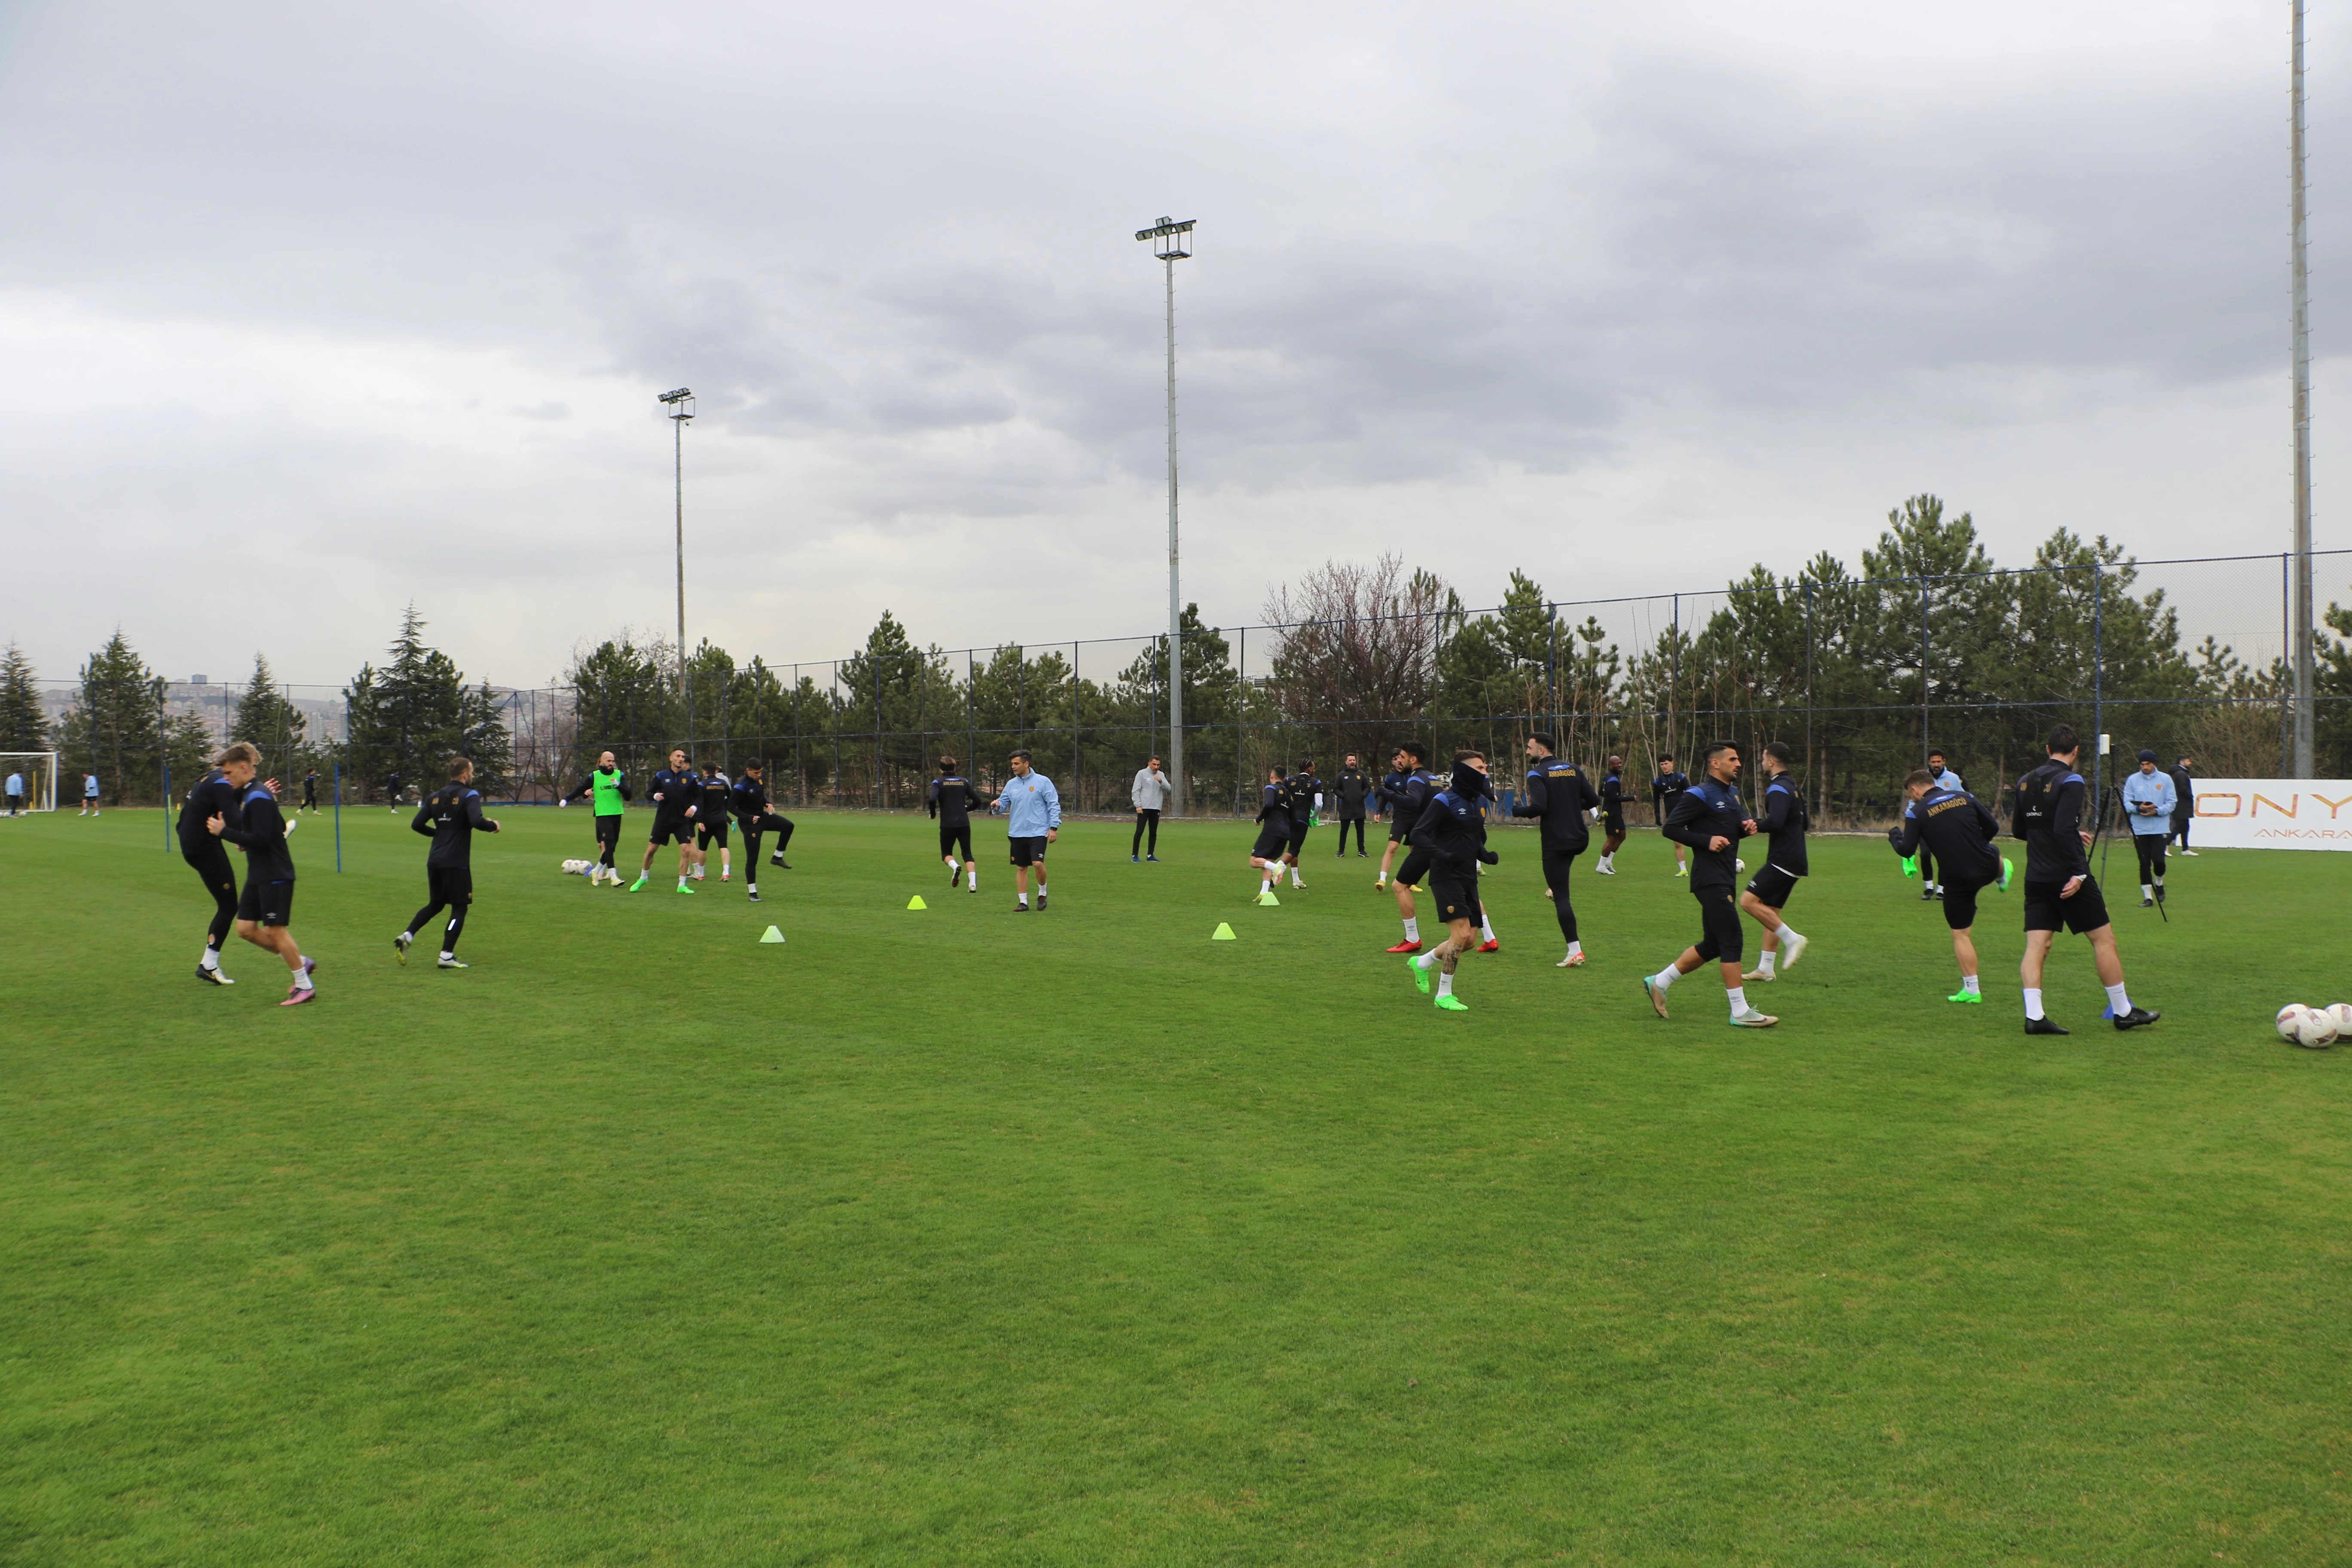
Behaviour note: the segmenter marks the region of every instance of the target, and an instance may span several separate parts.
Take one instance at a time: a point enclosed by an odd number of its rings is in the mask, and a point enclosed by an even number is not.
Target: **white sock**
[[[967,873],[968,879],[968,886],[971,890],[976,890],[977,882],[976,870]]]
[[[200,968],[218,969],[218,952],[208,945],[204,951],[200,963]]]
[[[309,972],[305,969],[298,969],[293,975],[293,986],[299,990],[309,990],[313,988],[313,983]]]
[[[756,882],[747,881],[746,887],[747,894],[756,894],[757,890]]]
[[[1491,923],[1487,919],[1482,906],[1482,937],[1484,941],[1490,942],[1496,941]]]
[[[2028,987],[2023,989],[2024,1014],[2029,1021],[2043,1019],[2042,993],[2041,988]]]
[[[1450,973],[1441,972],[1438,977],[1437,994],[1441,996],[1451,996],[1454,976]]]
[[[679,879],[678,885],[680,889],[684,889],[687,885],[689,879],[682,875]]]
[[[454,961],[454,951],[445,948],[439,954],[440,959],[445,962]]]
[[[1962,977],[1962,989],[1965,994],[1975,994],[1979,993],[1980,977],[1977,975],[1967,975]]]
[[[2143,899],[2153,899],[2153,889],[2150,884],[2142,883]]]
[[[1570,955],[1581,954],[1582,951],[1580,940],[1577,940],[1567,942],[1567,952]]]
[[[1788,925],[1784,920],[1780,929],[1780,939],[1782,950],[1785,950],[1786,945],[1791,939],[1803,940],[1801,933],[1797,932],[1793,927]]]
[[[1433,950],[1408,960],[1419,968],[1426,970],[1433,967],[1440,961],[1438,951]]]
[[[1024,891],[1018,895],[1018,901],[1020,905],[1024,907],[1028,904],[1029,899],[1028,894]]]
[[[1273,883],[1271,879],[1262,879],[1261,885],[1261,897],[1272,890]]]
[[[1747,1010],[1747,1003],[1743,987],[1729,987],[1727,992],[1731,1016],[1736,1017]]]
[[[1418,928],[1417,917],[1407,917],[1402,920],[1405,938],[1408,942],[1418,942],[1421,939]]]
[[[1668,989],[1680,976],[1679,972],[1671,964],[1652,978],[1654,984],[1660,990]]]
[[[1295,866],[1289,868],[1289,876],[1290,883],[1294,888],[1304,887],[1297,869]]]
[[[1768,976],[1772,975],[1775,972],[1779,954],[1777,950],[1766,949],[1761,953],[1759,961],[1759,972]]]
[[[2125,984],[2119,984],[2104,987],[2110,1005],[2116,1016],[2122,1016],[2132,1010]]]

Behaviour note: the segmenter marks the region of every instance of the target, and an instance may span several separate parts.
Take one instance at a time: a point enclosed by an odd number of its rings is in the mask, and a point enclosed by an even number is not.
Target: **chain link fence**
[[[1250,815],[1268,768],[1312,763],[1329,777],[1351,753],[1373,774],[1410,739],[1434,763],[1473,746],[1509,777],[1528,732],[1550,731],[1560,753],[1598,766],[1615,754],[1634,797],[1666,756],[1686,762],[1710,739],[1792,746],[1818,821],[1828,826],[1883,819],[1931,747],[1987,798],[2040,758],[2042,736],[2064,721],[2127,758],[2144,747],[2219,776],[2283,776],[2291,716],[2285,555],[2150,562],[2097,561],[1953,575],[1767,578],[1701,592],[1465,609],[1448,602],[1403,612],[1187,631],[1184,660],[1185,779],[1193,813]],[[576,787],[604,750],[641,779],[677,746],[733,775],[749,760],[765,763],[772,794],[796,807],[917,810],[943,755],[988,789],[1004,777],[1008,752],[1024,747],[1075,813],[1126,812],[1132,774],[1170,745],[1164,636],[948,649],[914,647],[887,619],[865,648],[837,659],[780,664],[688,661],[609,644],[579,663],[573,685],[467,688],[477,718],[464,734],[497,798],[545,803]],[[380,708],[356,741],[347,688],[291,683],[259,709],[268,771],[295,785],[312,769],[349,804],[434,786],[456,731],[408,733]],[[70,773],[114,776],[124,798],[157,798],[167,767],[184,772],[257,706],[246,687],[178,680],[163,685],[158,719],[164,754],[146,768],[109,750],[103,725],[79,721],[81,689],[52,682],[43,692]],[[2352,774],[2352,616],[2318,636],[2317,752],[2322,775]],[[2352,551],[2316,556],[2322,603],[2352,599]]]

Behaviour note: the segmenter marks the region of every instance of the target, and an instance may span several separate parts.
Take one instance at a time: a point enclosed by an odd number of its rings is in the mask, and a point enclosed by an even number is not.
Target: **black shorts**
[[[1252,858],[1266,860],[1279,859],[1287,850],[1289,843],[1289,831],[1286,826],[1269,825],[1262,826],[1251,852]]]
[[[1427,850],[1417,847],[1410,849],[1393,876],[1397,884],[1408,888],[1418,888],[1429,873],[1432,866],[1432,858]]]
[[[236,893],[234,863],[216,839],[193,852],[184,850],[184,858],[205,882],[208,889],[216,897],[225,892],[233,899]]]
[[[2086,877],[2073,898],[2061,897],[2063,883],[2027,883],[2024,887],[2024,928],[2026,931],[2066,930],[2075,934],[2087,934],[2112,923],[2095,878]]]
[[[429,901],[462,907],[470,902],[472,886],[470,868],[436,868],[427,866]]]
[[[728,848],[729,823],[725,818],[712,818],[698,824],[698,847],[707,850],[714,842],[722,849]]]
[[[285,927],[289,922],[295,883],[291,880],[271,881],[248,879],[238,904],[236,914],[237,920],[267,926]]]
[[[597,816],[594,819],[595,840],[602,847],[609,848],[618,845],[623,817],[618,815]]]
[[[1738,963],[1744,957],[1744,931],[1730,887],[1693,889],[1701,908],[1703,936],[1696,950],[1702,960]]]
[[[657,815],[652,827],[650,843],[655,847],[664,847],[674,842],[683,847],[692,841],[694,825],[691,820],[684,817]]]
[[[1302,852],[1310,829],[1307,825],[1294,824],[1290,830],[1287,845],[1289,854],[1296,855]]]
[[[1747,890],[1762,903],[1777,910],[1782,909],[1796,888],[1800,879],[1795,875],[1769,863],[1748,883]]]
[[[1482,922],[1482,910],[1478,894],[1478,878],[1474,868],[1466,876],[1444,870],[1432,872],[1428,887],[1434,902],[1437,917],[1446,921],[1467,921],[1475,926]]]
[[[1391,815],[1389,837],[1391,844],[1404,843],[1412,825],[1404,819],[1401,812],[1392,811]]]
[[[1978,896],[1984,888],[1993,885],[1990,881],[1962,883],[1948,880],[1943,885],[1942,909],[1948,929],[1957,931],[1971,929],[1976,918]]]
[[[1622,837],[1625,836],[1627,831],[1624,818],[1620,815],[1604,815],[1601,819],[1601,825],[1608,835]]]
[[[943,821],[939,824],[940,850],[942,857],[955,856],[961,847],[961,859],[969,860],[973,858],[971,833],[969,820],[960,824],[952,824]]]
[[[1023,868],[1037,865],[1043,866],[1048,841],[1045,836],[1008,837],[1012,866]]]

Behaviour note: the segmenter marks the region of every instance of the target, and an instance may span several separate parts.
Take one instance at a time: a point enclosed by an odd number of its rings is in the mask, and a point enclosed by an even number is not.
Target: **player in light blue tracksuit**
[[[2172,817],[2178,803],[2178,792],[2170,776],[2157,766],[2157,753],[2150,749],[2139,752],[2137,771],[2125,777],[2120,788],[2138,858],[2143,897],[2141,907],[2146,908],[2164,899],[2165,849],[2172,830]]]
[[[1018,900],[1014,912],[1028,912],[1027,869],[1034,865],[1037,874],[1037,909],[1042,913],[1046,907],[1045,847],[1056,838],[1062,816],[1058,795],[1051,780],[1033,770],[1029,752],[1020,749],[1011,754],[1012,776],[990,805],[990,811],[1008,816],[1008,837]]]

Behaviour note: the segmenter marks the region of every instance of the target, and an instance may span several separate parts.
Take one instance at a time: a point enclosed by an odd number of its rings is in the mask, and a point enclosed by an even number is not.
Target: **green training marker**
[[[1260,895],[1255,900],[1258,905],[1278,907],[1279,900],[1270,888]]]
[[[911,898],[907,909],[910,910],[927,910],[928,906],[920,895],[917,895]]]
[[[763,944],[784,944],[785,938],[777,926],[771,924],[758,942]]]
[[[1237,941],[1236,935],[1229,923],[1221,921],[1213,934],[1211,941]]]

